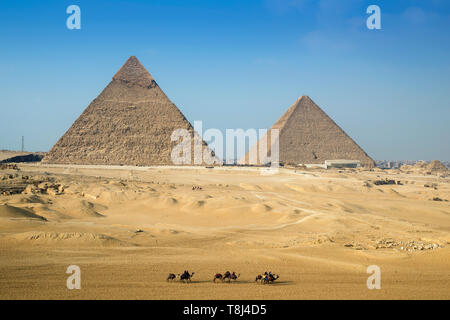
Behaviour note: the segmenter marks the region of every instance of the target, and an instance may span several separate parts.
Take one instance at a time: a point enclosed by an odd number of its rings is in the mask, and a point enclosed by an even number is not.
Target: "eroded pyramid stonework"
[[[68,130],[53,147],[43,161],[47,163],[64,164],[126,165],[173,165],[171,158],[172,148],[179,143],[171,141],[172,132],[177,129],[187,129],[193,138],[194,132],[193,127],[181,112],[168,98],[160,88],[151,75],[141,64],[136,57],[132,56],[128,60],[115,75],[112,80],[96,99],[90,104]],[[207,148],[206,144],[202,140],[203,148]]]
[[[279,160],[281,163],[294,165],[303,164],[323,164],[325,160],[338,160],[342,159],[351,160],[359,160],[361,165],[370,167],[374,166],[374,162],[342,129],[318,106],[307,96],[302,96],[296,101],[268,131],[267,135],[261,139],[266,139],[269,135],[267,146],[268,152],[270,155],[270,131],[273,129],[279,129]],[[258,155],[260,140],[244,157],[241,162],[249,164],[249,154],[253,152]],[[263,164],[258,157],[257,164]]]

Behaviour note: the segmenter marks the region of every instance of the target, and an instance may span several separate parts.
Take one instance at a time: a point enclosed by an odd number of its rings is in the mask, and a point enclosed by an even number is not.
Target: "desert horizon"
[[[205,167],[138,167],[19,164],[17,169],[2,170],[12,184],[25,182],[28,187],[23,193],[0,197],[1,228],[0,235],[1,261],[0,298],[8,299],[448,299],[450,275],[449,175],[441,171],[430,174],[422,169],[397,170],[365,169],[310,169],[281,168],[278,174],[264,175],[259,172],[265,168]],[[79,265],[82,276],[82,290],[67,290],[65,283],[67,278],[66,269],[69,265]],[[381,290],[368,290],[366,268],[371,265],[379,266],[382,273]],[[191,283],[165,281],[169,273],[180,274],[184,269],[195,273]],[[233,283],[213,283],[214,275],[228,270],[241,276]],[[274,284],[266,285],[255,282],[255,276],[269,270],[280,277]],[[395,184],[378,185],[374,182],[395,179]]]
[[[417,0],[395,1],[282,0],[222,1],[154,0],[108,1],[2,1],[0,5],[0,22],[3,29],[0,54],[1,121],[0,130],[0,298],[19,311],[35,308],[18,308],[16,300],[105,300],[109,300],[98,311],[121,309],[138,314],[137,303],[151,316],[155,310],[168,317],[253,318],[304,315],[309,304],[315,314],[336,309],[324,303],[299,300],[450,300],[450,92],[450,2]],[[346,315],[361,315],[343,303],[338,303]],[[417,308],[400,306],[402,317]],[[364,305],[367,311],[379,306],[377,302]],[[86,316],[88,308],[73,308],[68,306]],[[119,300],[147,300],[142,302],[115,303]],[[50,302],[46,312],[62,302]]]

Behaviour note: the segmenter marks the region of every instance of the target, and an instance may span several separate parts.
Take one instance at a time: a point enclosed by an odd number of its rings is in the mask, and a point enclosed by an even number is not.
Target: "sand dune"
[[[30,232],[18,233],[11,236],[7,236],[1,240],[6,241],[16,241],[23,245],[29,244],[34,245],[38,244],[40,245],[59,246],[63,245],[77,246],[127,246],[132,245],[116,239],[112,237],[101,234],[77,232],[55,232],[31,231]]]
[[[24,209],[12,206],[5,204],[1,205],[0,206],[0,218],[21,219],[32,219],[47,220],[43,217],[35,214],[34,213]]]
[[[263,299],[276,297],[282,299],[313,298],[428,298],[449,299],[450,281],[450,204],[450,180],[439,175],[372,170],[298,170],[282,169],[277,175],[261,175],[256,169],[230,168],[138,168],[131,176],[129,168],[21,165],[21,174],[37,176],[47,172],[49,177],[66,188],[62,194],[18,194],[0,197],[0,274],[0,298],[70,298],[243,299]],[[82,290],[76,294],[65,289],[65,268],[71,264],[78,264],[86,278]],[[370,291],[365,287],[367,265],[378,264],[383,271],[382,286],[386,290]],[[212,274],[228,269],[242,273],[237,285],[213,285]],[[168,284],[165,280],[168,272],[179,273],[186,269],[197,272],[194,282],[186,287],[178,283]],[[280,283],[263,288],[254,283],[254,275],[269,270],[281,274]],[[375,180],[390,178],[403,182],[398,185],[374,185]]]
[[[91,202],[86,200],[72,199],[65,199],[65,201],[61,202],[53,207],[58,211],[63,212],[67,215],[73,217],[105,217],[96,210],[106,209],[106,207],[102,205]]]

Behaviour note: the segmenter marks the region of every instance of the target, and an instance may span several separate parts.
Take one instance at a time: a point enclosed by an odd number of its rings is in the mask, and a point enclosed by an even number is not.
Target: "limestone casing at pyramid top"
[[[130,84],[135,84],[144,87],[148,87],[156,84],[156,83],[153,77],[140,62],[135,56],[131,56],[126,62],[113,77],[113,80],[123,81]]]

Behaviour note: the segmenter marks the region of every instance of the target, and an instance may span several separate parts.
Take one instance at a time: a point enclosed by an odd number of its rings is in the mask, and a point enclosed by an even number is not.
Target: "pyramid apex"
[[[128,60],[125,63],[114,76],[112,80],[117,80],[145,87],[151,86],[154,81],[154,79],[151,75],[139,61],[136,56],[130,56]]]
[[[296,100],[298,101],[305,100],[305,101],[309,100],[313,100],[307,95],[302,95]]]
[[[293,109],[294,109],[301,106],[308,105],[314,105],[320,109],[320,107],[307,95],[301,95],[293,105]]]

